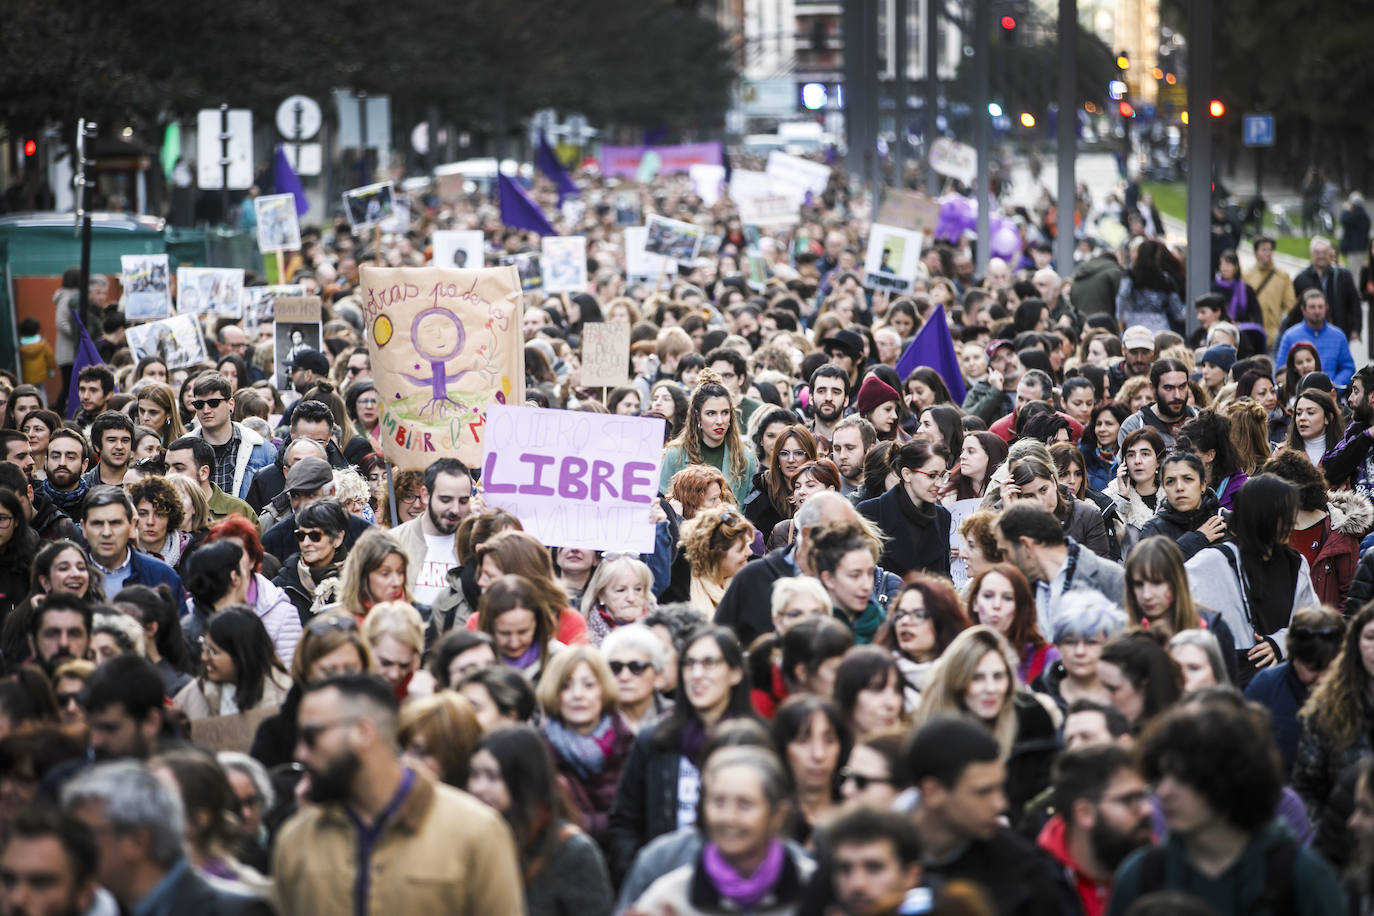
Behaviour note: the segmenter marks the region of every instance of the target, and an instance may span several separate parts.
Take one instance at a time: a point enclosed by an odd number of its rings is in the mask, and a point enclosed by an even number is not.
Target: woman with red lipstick
[[[734,495],[737,505],[743,505],[751,487],[758,463],[754,453],[743,444],[739,432],[739,423],[730,393],[713,370],[708,368],[702,370],[690,400],[687,418],[680,435],[671,441],[664,452],[660,481],[660,492],[669,492],[674,475],[689,464],[706,464],[717,468],[724,474]]]

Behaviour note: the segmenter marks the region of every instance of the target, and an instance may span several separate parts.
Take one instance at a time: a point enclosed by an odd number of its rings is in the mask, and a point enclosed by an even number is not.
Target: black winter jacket
[[[1202,503],[1198,508],[1189,512],[1180,512],[1164,501],[1155,515],[1141,528],[1140,539],[1157,535],[1165,536],[1176,543],[1183,555],[1185,561],[1210,544],[1206,537],[1196,530],[1208,517],[1216,515],[1219,509],[1219,503],[1215,494],[1210,488],[1204,488]]]

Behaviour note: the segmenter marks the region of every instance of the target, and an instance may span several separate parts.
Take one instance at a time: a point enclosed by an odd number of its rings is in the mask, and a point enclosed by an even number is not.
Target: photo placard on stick
[[[158,356],[171,369],[185,368],[207,359],[204,340],[195,317],[187,313],[143,324],[133,325],[126,329],[126,341],[135,362],[149,355]]]
[[[211,268],[179,267],[176,274],[177,284],[177,312],[184,314],[199,314],[210,312],[223,316],[237,318],[242,316],[242,297],[244,270],[240,268]]]
[[[588,284],[586,241],[585,236],[572,236],[550,237],[541,237],[543,289],[550,294],[586,292]]]
[[[474,269],[484,267],[484,233],[480,230],[437,230],[432,235],[432,266],[445,268]]]
[[[623,230],[626,250],[626,274],[632,280],[662,280],[662,285],[666,285],[677,277],[677,266],[672,260],[659,255],[651,254],[646,251],[647,229],[642,226],[632,226]]]
[[[541,259],[539,252],[522,252],[517,254],[503,255],[498,260],[498,264],[505,266],[515,266],[519,275],[522,290],[526,291],[542,289],[543,283]]]
[[[704,229],[691,223],[670,219],[657,215],[649,216],[646,226],[645,252],[660,255],[683,265],[689,265],[697,256],[705,233]]]
[[[581,379],[583,387],[616,387],[626,384],[629,380],[631,336],[631,325],[627,322],[592,322],[584,324],[580,342],[582,354]]]
[[[665,421],[661,419],[495,405],[488,408],[482,465],[483,498],[489,507],[506,509],[520,519],[523,528],[546,545],[641,554],[653,550],[655,528],[648,514],[657,489]]]
[[[871,228],[865,262],[865,287],[901,292],[912,290],[923,239],[921,232],[875,223]]]
[[[273,323],[274,317],[274,302],[279,297],[301,297],[305,295],[305,288],[299,284],[284,284],[263,286],[245,287],[243,291],[243,318],[245,331],[250,335],[250,341],[257,340],[253,333],[260,326]]]
[[[525,378],[520,279],[513,266],[468,270],[436,268],[385,268],[362,266],[359,293],[364,304],[365,334],[381,405],[381,445],[386,458],[399,470],[423,470],[440,457],[453,456],[474,467],[481,461],[486,410],[493,404],[523,403]]]
[[[394,182],[388,181],[368,185],[343,192],[344,207],[354,231],[369,229],[394,215],[395,207]]]
[[[305,349],[322,350],[321,299],[316,296],[279,297],[274,300],[274,386],[281,391],[291,391],[290,373],[296,354]]]
[[[164,318],[171,315],[170,279],[169,257],[165,254],[153,255],[121,255],[121,283],[125,295],[124,307],[125,317],[131,321],[142,321]]]
[[[293,193],[260,196],[254,199],[254,206],[259,250],[264,253],[299,250],[301,246],[300,226]]]

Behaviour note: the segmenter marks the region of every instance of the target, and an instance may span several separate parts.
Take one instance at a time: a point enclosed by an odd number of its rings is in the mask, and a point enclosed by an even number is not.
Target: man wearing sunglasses
[[[215,372],[199,376],[193,384],[193,398],[191,405],[196,415],[196,425],[188,434],[203,439],[212,447],[215,459],[210,481],[227,494],[241,500],[246,498],[254,476],[262,469],[271,465],[276,456],[276,448],[252,430],[231,419],[234,404],[232,387],[225,375]]]

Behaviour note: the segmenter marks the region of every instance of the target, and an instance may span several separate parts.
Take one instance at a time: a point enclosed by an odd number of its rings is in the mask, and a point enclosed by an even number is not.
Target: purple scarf
[[[1230,281],[1223,280],[1218,272],[1215,278],[1215,283],[1220,289],[1229,290],[1230,296],[1228,307],[1229,316],[1234,321],[1238,321],[1244,317],[1246,310],[1246,292],[1245,285],[1242,279],[1238,277],[1234,280]]]
[[[536,643],[532,643],[529,649],[524,652],[521,656],[513,659],[507,658],[503,658],[503,662],[507,665],[521,670],[525,670],[538,661],[540,656],[540,646]]]
[[[703,850],[702,863],[707,876],[720,895],[742,909],[749,909],[760,903],[776,884],[781,874],[784,860],[784,848],[780,841],[773,839],[761,864],[752,876],[740,876],[724,858],[715,843],[707,843]]]

